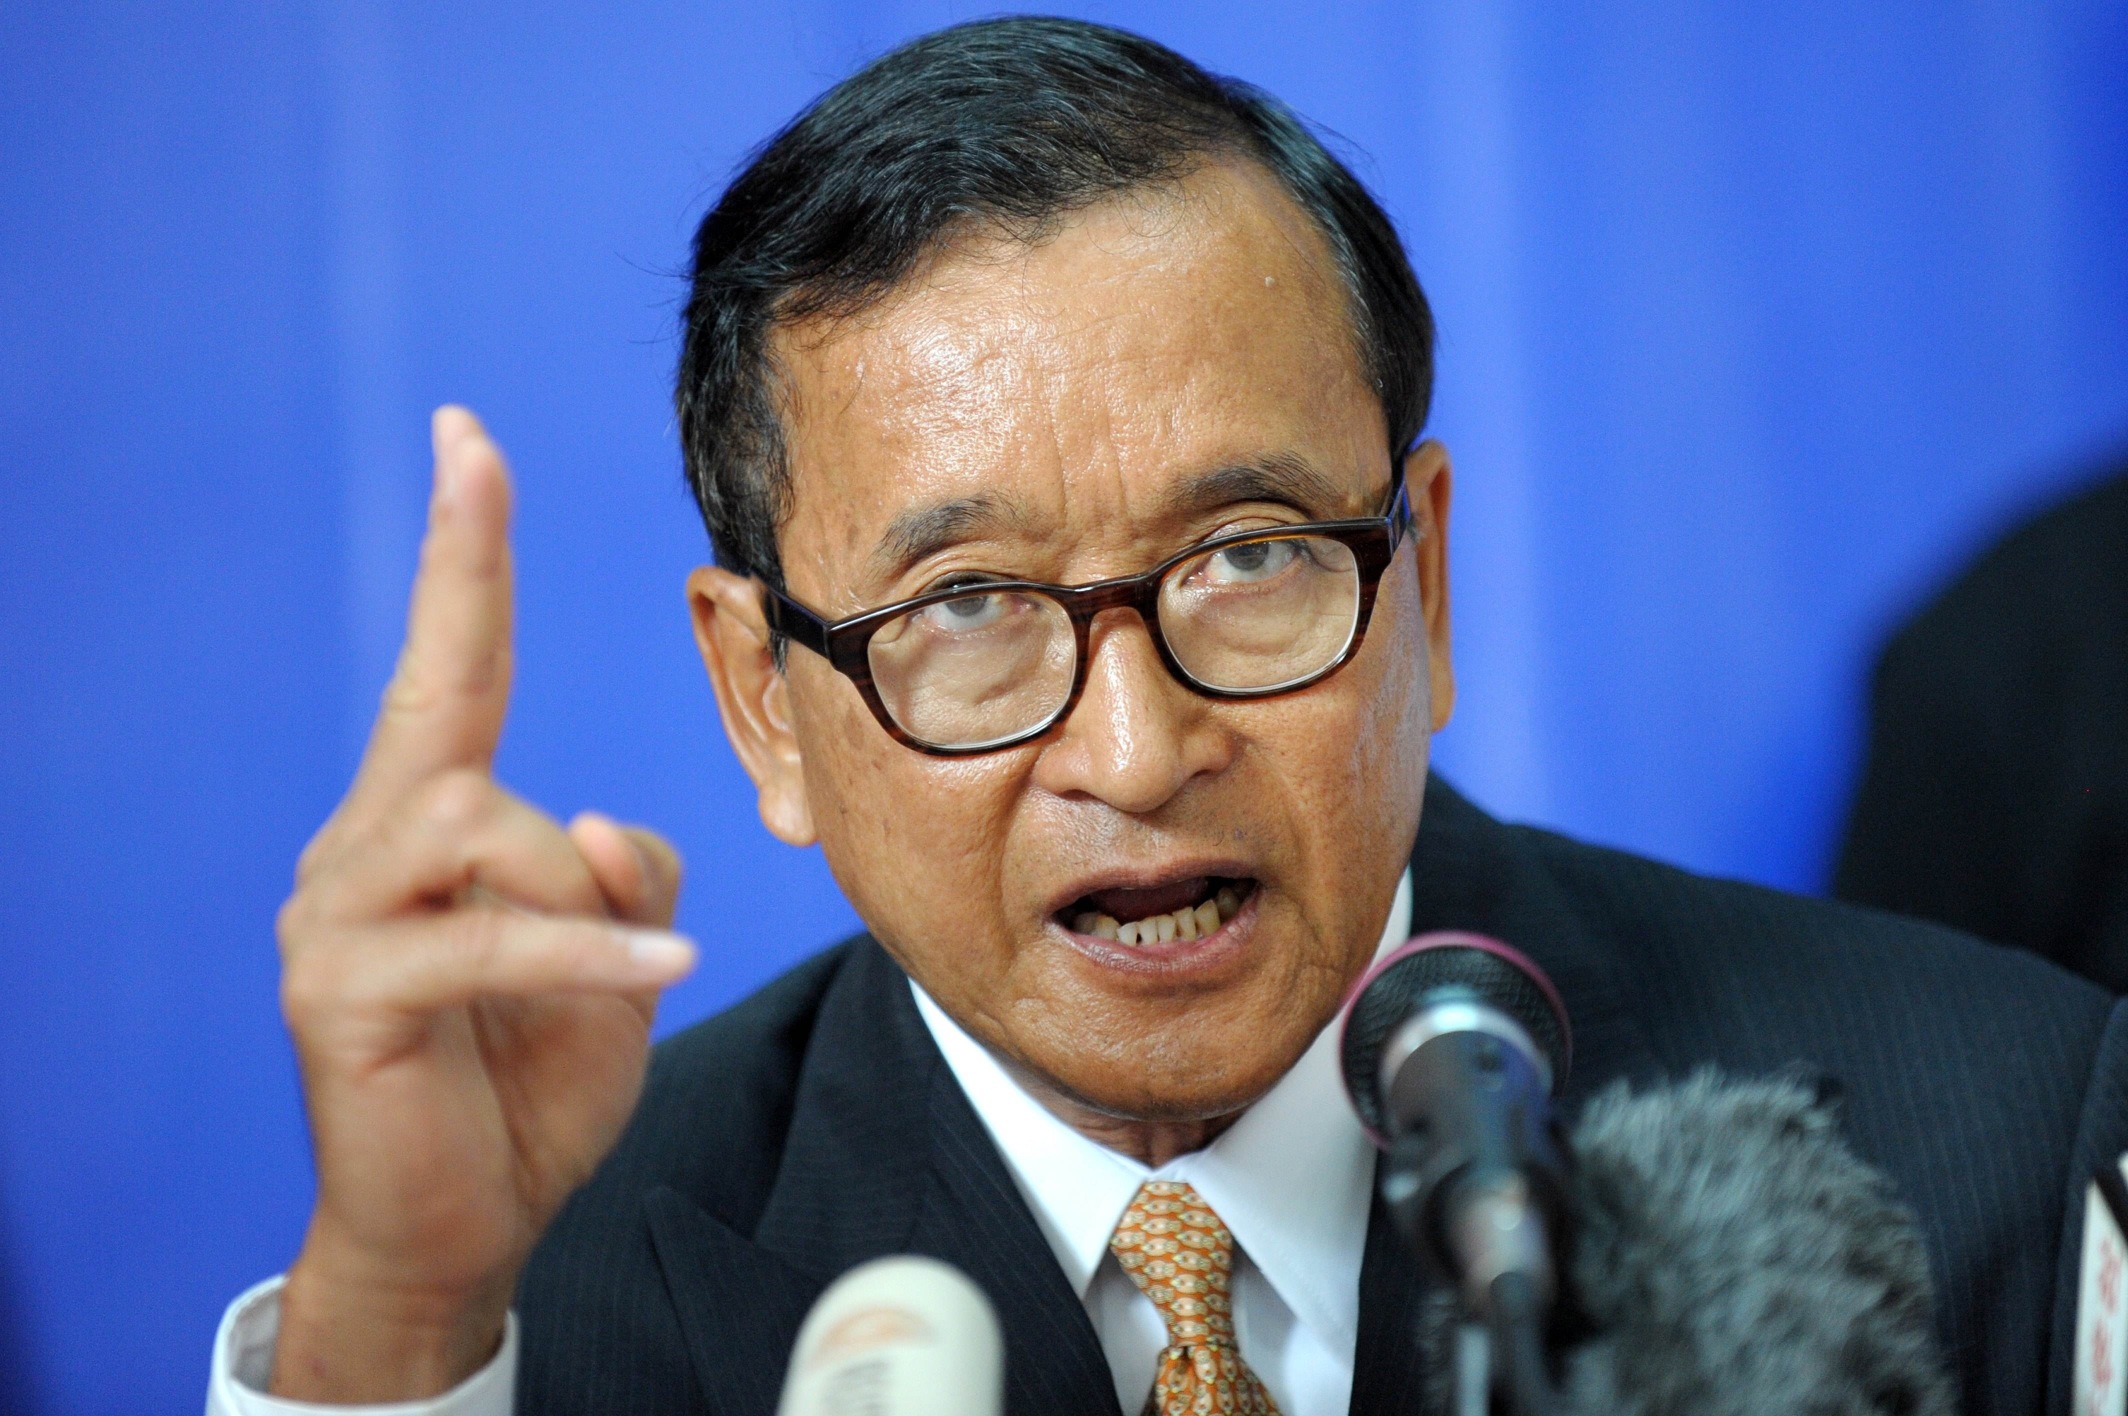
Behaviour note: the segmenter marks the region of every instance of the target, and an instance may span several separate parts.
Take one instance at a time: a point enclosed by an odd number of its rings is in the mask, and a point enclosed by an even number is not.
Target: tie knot
[[[1111,1236],[1110,1248],[1133,1283],[1152,1301],[1167,1327],[1169,1340],[1145,1408],[1145,1416],[1278,1416],[1278,1409],[1257,1377],[1242,1361],[1236,1346],[1229,1290],[1234,1257],[1234,1237],[1217,1215],[1187,1183],[1150,1180],[1142,1185]]]
[[[1149,1180],[1139,1190],[1113,1233],[1109,1246],[1125,1272],[1162,1314],[1172,1346],[1232,1345],[1234,1335],[1229,1292],[1234,1243],[1225,1225],[1188,1183]]]

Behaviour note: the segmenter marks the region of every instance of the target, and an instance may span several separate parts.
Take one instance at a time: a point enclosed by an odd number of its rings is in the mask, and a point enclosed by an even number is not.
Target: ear
[[[1429,439],[1414,447],[1405,460],[1405,479],[1414,515],[1415,550],[1427,642],[1433,729],[1437,733],[1446,726],[1454,707],[1456,688],[1453,664],[1448,562],[1448,534],[1453,475],[1448,452],[1440,442]]]
[[[739,760],[756,785],[760,818],[776,838],[795,846],[811,846],[817,839],[805,785],[803,758],[790,722],[787,680],[771,655],[758,582],[712,565],[694,569],[686,584],[695,639],[714,691],[725,732]]]

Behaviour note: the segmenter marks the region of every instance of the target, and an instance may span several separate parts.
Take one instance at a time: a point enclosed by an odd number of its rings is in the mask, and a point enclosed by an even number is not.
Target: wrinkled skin
[[[1222,703],[1193,694],[1165,673],[1143,622],[1119,610],[1096,622],[1085,695],[1066,721],[1035,742],[971,759],[928,757],[890,739],[851,684],[818,656],[794,646],[780,675],[768,656],[756,585],[708,567],[690,581],[697,634],[733,744],[759,786],[762,820],[786,842],[820,844],[841,886],[878,939],[937,1000],[1064,1118],[1102,1141],[1154,1161],[1201,1144],[1291,1068],[1372,955],[1417,824],[1430,740],[1453,702],[1444,558],[1450,475],[1442,448],[1423,443],[1405,463],[1418,527],[1386,571],[1365,643],[1349,665],[1309,689],[1270,700]],[[972,234],[863,314],[782,332],[793,500],[780,540],[790,593],[834,618],[931,589],[955,573],[985,572],[1074,584],[1138,571],[1215,533],[1378,512],[1392,473],[1382,410],[1365,377],[1324,238],[1255,167],[1209,166],[1172,188],[1133,194],[1082,211],[1037,245]],[[1260,887],[1242,940],[1180,967],[1135,967],[1077,946],[1054,912],[1114,872],[1255,877]],[[1214,469],[1272,457],[1305,463],[1322,485],[1277,497],[1176,507],[1176,492]],[[891,522],[910,509],[974,496],[999,509],[909,565],[874,553]]]

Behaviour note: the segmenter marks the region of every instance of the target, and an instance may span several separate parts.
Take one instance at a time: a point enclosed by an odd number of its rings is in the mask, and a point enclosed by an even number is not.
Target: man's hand
[[[510,484],[498,450],[469,411],[447,406],[434,416],[435,484],[403,651],[351,790],[299,860],[296,890],[279,915],[283,1006],[299,1057],[316,1160],[319,1194],[303,1247],[285,1285],[272,1383],[276,1395],[327,1402],[382,1402],[440,1394],[479,1368],[496,1348],[516,1279],[545,1225],[612,1147],[640,1094],[657,991],[691,969],[695,952],[669,926],[681,873],[674,849],[654,834],[587,813],[565,827],[495,783],[490,768],[506,710],[511,664]]]

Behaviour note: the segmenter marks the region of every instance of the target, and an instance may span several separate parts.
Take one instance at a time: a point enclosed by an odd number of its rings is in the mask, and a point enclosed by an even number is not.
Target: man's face
[[[1095,621],[1084,695],[1066,721],[1032,743],[967,759],[927,756],[891,740],[850,683],[816,655],[793,648],[782,680],[762,666],[758,611],[717,572],[697,572],[695,612],[729,730],[762,789],[763,818],[788,841],[818,840],[839,883],[880,942],[959,1021],[1007,1062],[1101,1113],[1145,1120],[1196,1120],[1229,1114],[1264,1094],[1308,1046],[1373,952],[1417,824],[1431,734],[1448,713],[1444,455],[1429,443],[1407,461],[1417,528],[1385,572],[1364,645],[1348,665],[1304,691],[1261,701],[1212,701],[1167,674],[1141,620],[1122,610]],[[791,594],[834,619],[980,574],[1074,584],[1141,571],[1197,541],[1236,530],[1379,513],[1392,477],[1382,410],[1364,375],[1325,241],[1303,214],[1255,167],[1217,165],[1168,190],[1135,194],[1079,212],[1039,245],[985,238],[950,249],[861,316],[786,330],[780,338],[794,502],[780,541]],[[1148,951],[1073,928],[1092,913],[1127,922],[1212,900],[1223,921],[1207,939]],[[915,560],[888,549],[912,513],[950,506]],[[1211,478],[1225,468],[1302,468],[1281,487]]]

